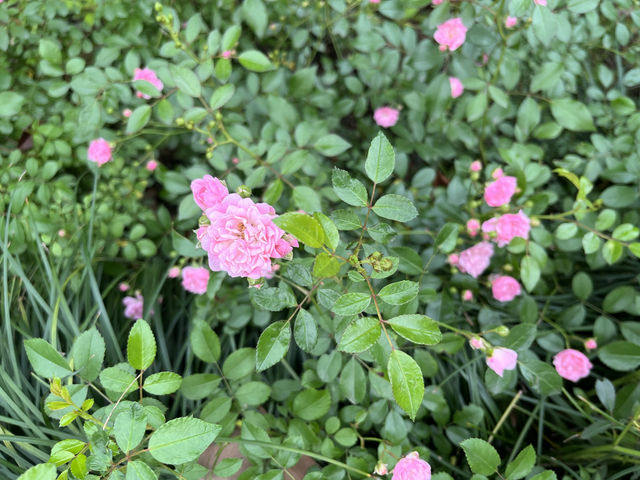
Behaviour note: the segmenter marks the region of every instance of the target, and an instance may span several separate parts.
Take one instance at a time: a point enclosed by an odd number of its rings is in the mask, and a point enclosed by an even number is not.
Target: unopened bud
[[[250,188],[246,185],[240,185],[235,192],[243,198],[247,198],[251,196],[252,192]]]
[[[504,326],[500,326],[494,329],[495,333],[503,337],[506,337],[510,332],[509,328],[503,325]]]

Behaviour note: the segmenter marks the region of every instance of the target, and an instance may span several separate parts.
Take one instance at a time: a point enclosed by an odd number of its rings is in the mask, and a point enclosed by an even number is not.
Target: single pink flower
[[[374,113],[374,119],[377,125],[386,128],[394,126],[397,123],[399,115],[399,110],[394,108],[385,106],[376,109]]]
[[[461,96],[464,91],[464,88],[462,82],[456,77],[449,77],[450,86],[451,90],[451,94],[452,98],[456,98],[460,96]]]
[[[181,275],[181,271],[180,267],[176,266],[173,267],[169,269],[168,274],[167,273],[168,278],[176,278]]]
[[[482,231],[484,232],[486,240],[488,238],[487,233],[496,231],[498,221],[498,217],[494,217],[482,223]]]
[[[506,348],[498,347],[493,349],[491,356],[487,357],[486,362],[489,367],[498,375],[502,378],[504,370],[512,370],[516,368],[518,355],[516,351]]]
[[[517,23],[518,21],[517,17],[509,16],[506,17],[505,24],[506,28],[510,28],[514,27]]]
[[[411,452],[397,462],[393,470],[392,480],[431,480],[431,467],[427,462],[419,458],[419,454],[416,452]]]
[[[207,143],[209,144],[213,144],[214,140],[212,137],[208,137],[207,139]]]
[[[384,475],[388,474],[388,468],[387,464],[382,463],[382,461],[379,461],[376,465],[374,469],[374,474],[379,475]],[[371,3],[375,3],[377,2],[373,2]]]
[[[478,233],[480,230],[480,226],[481,228],[480,222],[476,219],[471,219],[467,221],[466,225],[467,231],[471,237],[475,237]]]
[[[129,118],[131,116],[132,112],[132,110],[128,108],[127,108],[122,111],[122,115],[126,118]]]
[[[152,172],[157,168],[158,164],[158,162],[157,161],[152,159],[153,160],[149,160],[146,164],[145,167],[148,171]]]
[[[498,218],[495,224],[495,230],[497,234],[497,238],[498,246],[502,247],[510,243],[513,238],[518,237],[526,239],[527,241],[530,229],[530,220],[526,214],[521,210],[516,214],[505,214]]]
[[[547,6],[547,0],[534,0],[534,3],[541,6]]]
[[[126,283],[122,282],[123,283],[120,283],[118,287],[121,292],[125,292],[125,291],[129,290],[130,286]]]
[[[454,253],[449,255],[448,258],[449,263],[453,266],[457,265],[459,261],[459,255]]]
[[[59,231],[58,229],[58,236],[62,238],[66,236],[66,231],[64,229],[60,229]]]
[[[110,161],[112,157],[112,152],[111,147],[108,141],[103,138],[99,138],[91,141],[88,150],[88,159],[93,162],[97,163],[99,167]]]
[[[238,164],[239,163],[239,159],[236,157],[235,156],[232,160],[233,165],[234,164]]]
[[[504,176],[504,173],[502,169],[500,168],[498,168],[494,170],[492,174],[492,178],[496,179],[496,180]]]
[[[440,44],[440,50],[443,51],[447,50],[454,51],[464,43],[466,36],[467,29],[459,16],[448,20],[438,26],[433,38]]]
[[[598,346],[596,340],[593,338],[589,338],[584,342],[585,349],[589,350],[593,350],[597,349]]]
[[[572,349],[565,349],[554,356],[553,362],[555,369],[562,378],[575,382],[588,376],[593,366],[587,357],[582,352]]]
[[[158,91],[162,91],[163,87],[163,83],[157,76],[154,70],[147,68],[142,69],[136,68],[134,71],[133,81],[142,80],[146,81],[152,84]],[[138,91],[136,95],[141,98],[148,99],[151,97]]]
[[[481,171],[482,167],[482,163],[478,160],[476,160],[472,162],[470,166],[470,171],[474,172],[478,172]]]
[[[469,301],[473,300],[473,293],[469,290],[464,290],[463,293],[462,297],[464,301]]]
[[[461,272],[466,273],[475,278],[482,274],[489,265],[493,252],[493,245],[488,242],[481,242],[472,247],[462,251],[459,256],[458,268]]]
[[[444,1],[442,0],[432,0],[432,4],[435,5],[439,5]]]
[[[123,303],[125,307],[124,313],[125,317],[134,320],[142,318],[143,314],[143,309],[144,299],[140,292],[136,292],[134,297],[127,296],[123,298]]]
[[[477,337],[472,337],[469,341],[470,346],[475,350],[482,349],[486,348],[485,347],[483,340]]]
[[[492,292],[495,299],[501,302],[508,302],[512,300],[521,293],[521,286],[517,280],[510,276],[503,275],[495,277],[492,281]]]
[[[484,197],[487,204],[492,207],[497,207],[508,204],[516,190],[517,186],[517,178],[510,176],[501,176],[485,188]]]
[[[230,50],[226,50],[221,53],[221,56],[226,59],[230,58],[232,55],[232,51]]]
[[[208,284],[210,273],[208,269],[204,267],[197,267],[187,266],[182,271],[182,284],[185,290],[197,294],[202,294],[206,292]]]
[[[219,204],[229,193],[227,188],[218,178],[214,178],[210,175],[206,175],[201,179],[197,179],[191,182],[191,188],[196,204],[203,210]]]

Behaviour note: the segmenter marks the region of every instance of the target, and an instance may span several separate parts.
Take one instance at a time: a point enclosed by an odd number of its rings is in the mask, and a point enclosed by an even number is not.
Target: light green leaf
[[[143,407],[136,403],[130,403],[130,406],[119,413],[115,419],[113,433],[118,447],[125,453],[127,453],[139,445],[143,438],[146,430],[147,422],[147,418],[145,413]]]
[[[352,179],[348,172],[334,167],[332,174],[332,181],[333,189],[337,196],[346,203],[353,206],[366,206],[368,201],[368,195],[365,187],[359,180]]]
[[[290,291],[282,288],[273,287],[263,288],[259,289],[252,289],[251,294],[250,294],[253,301],[262,308],[269,311],[280,311],[286,308],[296,306],[297,304],[295,297]]]
[[[17,480],[55,480],[57,476],[56,468],[54,464],[50,463],[44,463],[30,468],[25,472],[19,476]]]
[[[291,330],[289,322],[281,321],[277,321],[268,326],[261,334],[257,344],[256,353],[256,370],[259,372],[265,370],[281,360],[287,352],[289,348],[291,334]]]
[[[568,8],[571,12],[579,14],[586,13],[593,10],[597,7],[600,0],[569,0],[568,4]]]
[[[157,480],[157,475],[143,460],[139,460],[128,461],[127,465],[126,480]]]
[[[344,367],[340,375],[339,386],[342,393],[351,403],[358,404],[363,401],[364,398],[367,393],[366,384],[366,376],[362,367],[353,356]]]
[[[143,105],[136,108],[131,114],[128,120],[126,130],[126,134],[132,134],[137,132],[146,126],[150,118],[151,114],[151,107],[148,105]]]
[[[395,154],[392,146],[383,133],[379,132],[377,136],[373,140],[370,145],[365,163],[365,170],[369,178],[376,183],[380,183],[387,179],[393,172],[395,165]]]
[[[424,315],[416,314],[406,314],[392,318],[387,322],[397,334],[417,344],[430,345],[435,345],[441,341],[442,335],[436,323],[430,318]]]
[[[170,65],[169,69],[173,79],[178,89],[187,95],[193,97],[199,97],[201,94],[201,84],[199,79],[194,72],[186,68],[175,65]]]
[[[377,341],[380,336],[381,330],[380,324],[377,319],[370,317],[362,317],[356,319],[348,325],[343,334],[338,345],[339,350],[349,353],[358,353],[366,350],[372,346]]]
[[[281,228],[295,237],[296,239],[312,248],[320,248],[324,242],[324,231],[320,222],[310,215],[294,212],[289,212],[277,217],[273,221]]]
[[[309,353],[316,345],[318,338],[318,332],[316,323],[312,315],[307,311],[301,308],[296,317],[294,328],[294,337],[296,342],[301,349]]]
[[[507,466],[505,474],[507,480],[518,480],[527,476],[531,471],[535,465],[536,459],[535,449],[530,445],[521,451],[511,463]]]
[[[393,305],[402,305],[411,301],[418,296],[418,283],[406,280],[390,283],[381,289],[378,295],[384,302]]]
[[[520,267],[521,279],[527,291],[531,291],[534,289],[540,278],[540,268],[538,262],[532,257],[527,255],[522,258]]]
[[[24,97],[18,93],[7,91],[3,92],[0,92],[0,117],[10,117],[20,112],[24,101]]]
[[[221,348],[220,341],[217,335],[207,323],[201,320],[197,320],[194,324],[190,337],[190,341],[191,347],[195,355],[204,362],[211,363],[215,362],[220,358]]]
[[[213,442],[221,430],[219,425],[213,424],[191,417],[182,417],[169,421],[157,429],[149,439],[149,452],[157,461],[174,465],[182,464],[197,459]]]
[[[460,443],[464,451],[470,468],[473,473],[484,475],[490,475],[496,472],[501,462],[500,456],[494,447],[484,440],[476,438],[470,438]]]
[[[294,415],[306,421],[311,421],[323,417],[330,409],[332,402],[331,396],[328,390],[322,390],[306,389],[295,396],[293,403],[293,408],[292,408]]]
[[[329,157],[333,157],[342,153],[352,146],[352,145],[338,135],[334,134],[328,134],[318,139],[313,146],[313,148],[323,155]]]
[[[567,98],[556,99],[551,102],[551,112],[556,121],[563,127],[569,130],[576,131],[594,131],[595,129],[592,116],[587,107],[582,102]]]
[[[313,271],[313,275],[318,278],[325,278],[332,277],[338,273],[340,269],[340,264],[338,260],[333,256],[324,252],[320,252],[316,257],[314,264]]]
[[[71,374],[72,372],[68,364],[60,354],[47,342],[43,339],[37,338],[25,340],[24,344],[27,356],[36,374],[46,378],[52,378],[56,377],[63,378]]]
[[[392,388],[394,398],[399,406],[414,420],[421,403],[424,396],[424,385],[422,373],[418,365],[415,360],[405,353],[399,350],[393,350],[390,355],[387,366],[388,373]]]
[[[319,212],[315,212],[314,217],[319,221],[322,226],[325,236],[325,241],[327,245],[333,250],[337,248],[340,239],[338,230],[334,222],[330,218],[323,214]]]
[[[171,372],[160,372],[153,374],[146,378],[143,385],[143,389],[148,393],[155,395],[165,395],[173,393],[181,387],[182,383],[182,377],[178,374]]]
[[[255,349],[251,348],[242,348],[230,354],[225,361],[223,365],[223,373],[225,377],[230,380],[238,380],[250,374],[255,371],[255,360],[256,358]]]
[[[268,22],[268,13],[264,3],[260,0],[243,0],[242,9],[244,19],[254,32],[258,38],[263,38]]]
[[[157,348],[155,338],[148,323],[142,319],[138,319],[132,328],[128,337],[127,350],[128,361],[130,365],[139,370],[146,370],[153,362],[155,358]]]
[[[610,368],[617,371],[634,371],[640,364],[640,346],[626,341],[616,341],[606,345],[598,350],[598,356],[603,363]]]
[[[588,232],[583,236],[582,241],[583,249],[586,254],[590,254],[596,252],[600,248],[601,244],[601,239],[593,232]]]
[[[547,363],[530,357],[520,357],[518,362],[523,376],[531,386],[535,390],[542,395],[550,395],[559,393],[562,388],[562,379],[556,371],[554,367]]]
[[[373,211],[379,216],[388,219],[395,220],[401,222],[407,222],[415,218],[418,214],[417,210],[411,201],[407,198],[403,196],[394,194],[388,194],[379,198],[375,205],[373,207]]]
[[[623,247],[619,242],[612,240],[608,240],[604,245],[602,249],[602,255],[606,262],[610,265],[614,263],[620,259],[622,255],[623,251]]]
[[[105,352],[105,341],[95,327],[92,328],[82,333],[74,342],[70,353],[70,357],[73,361],[74,368],[77,369],[79,376],[88,381],[92,381],[96,379],[100,372],[104,358]]]
[[[257,72],[259,73],[274,70],[275,66],[271,62],[262,52],[255,50],[249,50],[242,53],[238,58],[238,60],[242,66],[251,71]]]
[[[235,92],[235,86],[232,84],[226,84],[216,89],[213,93],[210,99],[210,105],[211,109],[216,110],[220,108],[226,104],[233,96]]]
[[[195,243],[184,237],[175,231],[172,230],[171,234],[172,246],[177,252],[181,256],[195,258],[201,257],[205,255],[205,250],[196,246]]]
[[[331,310],[338,315],[355,315],[367,308],[371,300],[370,294],[365,293],[354,292],[345,294],[338,298],[334,304]]]

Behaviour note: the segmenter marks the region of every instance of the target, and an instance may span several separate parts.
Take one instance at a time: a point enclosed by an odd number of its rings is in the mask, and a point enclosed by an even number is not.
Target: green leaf
[[[628,223],[624,223],[615,228],[612,234],[612,237],[617,240],[624,242],[628,242],[633,240],[637,238],[640,234],[640,230],[632,224]]]
[[[150,118],[151,114],[151,107],[148,105],[143,105],[136,108],[131,114],[128,120],[126,130],[126,134],[130,134],[135,133],[144,128],[148,122]]]
[[[324,231],[319,221],[315,218],[307,214],[294,212],[289,212],[273,219],[274,223],[284,230],[292,235],[301,242],[312,248],[320,248],[325,240]]]
[[[550,470],[546,470],[534,476],[529,480],[557,480],[557,476],[556,476],[555,472],[554,472]]]
[[[347,204],[358,207],[367,205],[368,197],[365,186],[359,181],[351,178],[348,172],[334,167],[332,174],[332,183],[333,189],[337,196]]]
[[[593,10],[598,7],[599,0],[569,0],[568,4],[568,8],[571,12],[579,14],[586,13]]]
[[[221,350],[220,340],[217,335],[207,323],[201,320],[197,320],[194,325],[190,335],[190,341],[191,347],[195,355],[204,362],[211,363],[215,362],[220,358]]]
[[[353,356],[344,367],[340,375],[339,386],[342,393],[351,403],[358,404],[363,401],[366,394],[367,394],[366,383],[366,376],[362,367]]]
[[[213,424],[191,417],[183,417],[171,420],[158,428],[150,437],[148,446],[150,454],[159,462],[176,465],[195,460],[211,445],[221,430],[219,425]]]
[[[551,112],[556,121],[563,127],[569,130],[576,131],[594,131],[595,129],[592,116],[588,109],[582,102],[566,98],[564,99],[556,99],[551,102]]]
[[[11,117],[16,114],[20,112],[24,101],[24,97],[18,93],[6,91],[4,92],[0,92],[0,117]]]
[[[446,223],[442,228],[436,237],[434,246],[438,248],[445,253],[449,253],[455,248],[459,232],[459,225],[452,223]]]
[[[175,65],[170,65],[169,68],[171,75],[178,89],[188,96],[195,97],[199,97],[201,94],[201,84],[199,79],[194,72],[186,68]]]
[[[153,98],[157,98],[161,96],[161,92],[151,83],[145,80],[137,80],[132,83],[135,89],[143,94]]]
[[[429,345],[435,345],[441,341],[442,335],[436,323],[430,318],[424,315],[416,314],[405,314],[393,318],[387,321],[395,332],[404,338],[418,344]]]
[[[526,477],[531,471],[535,465],[536,459],[535,449],[530,445],[521,451],[511,463],[507,466],[505,474],[507,480],[517,480]]]
[[[138,370],[146,370],[154,361],[156,354],[156,343],[155,338],[149,325],[144,319],[138,319],[132,328],[128,337],[127,350],[127,355],[129,364]]]
[[[268,14],[264,4],[261,0],[243,0],[242,9],[244,19],[254,32],[258,38],[263,38],[268,22]]]
[[[623,208],[631,205],[639,198],[639,193],[637,188],[625,186],[612,186],[607,188],[602,192],[601,197],[603,202],[607,207],[616,208]]]
[[[562,388],[562,379],[556,371],[554,367],[547,363],[536,359],[522,356],[518,359],[519,366],[525,380],[539,393],[544,396],[549,395],[556,394],[560,392]]]
[[[136,388],[135,383],[136,376],[125,370],[125,369],[119,366],[105,368],[100,374],[99,377],[101,383],[104,388],[118,394],[125,392],[128,389],[127,393],[133,392]]]
[[[52,40],[42,38],[44,39],[40,39],[38,49],[40,57],[54,65],[59,65],[62,61],[62,52],[60,47],[58,43]]]
[[[540,268],[538,262],[532,257],[527,255],[522,258],[520,267],[521,279],[525,287],[529,292],[533,290],[538,282],[540,278]]]
[[[600,247],[602,242],[600,238],[593,232],[587,232],[582,239],[582,243],[585,254],[590,254],[596,252]]]
[[[25,472],[19,476],[17,480],[56,480],[57,474],[55,465],[51,463],[44,463],[30,468]]]
[[[604,245],[602,249],[602,255],[606,262],[610,265],[614,263],[619,260],[622,255],[623,251],[623,247],[619,242],[612,240],[608,240]]]
[[[381,289],[378,295],[384,302],[393,305],[402,305],[408,303],[417,297],[419,286],[418,288],[418,283],[406,280],[390,283]]]
[[[345,294],[339,297],[334,304],[331,310],[338,315],[355,315],[366,309],[370,303],[371,299],[370,295],[366,293],[353,292]]]
[[[157,480],[157,475],[144,461],[140,460],[134,460],[127,463],[126,480]]]
[[[398,405],[414,420],[421,403],[424,396],[424,385],[422,373],[418,365],[415,360],[405,353],[399,350],[393,350],[390,355],[387,366],[388,373],[392,388],[393,395]]]
[[[338,350],[350,353],[357,353],[362,352],[370,348],[377,341],[380,336],[381,330],[380,324],[377,319],[370,317],[360,317],[351,322],[345,330],[338,345]]]
[[[233,475],[238,472],[241,467],[243,462],[243,458],[224,458],[217,462],[213,470],[214,474],[220,477],[229,477]]]
[[[551,42],[556,34],[557,28],[557,22],[555,16],[549,8],[545,6],[534,6],[532,18],[533,31],[535,35],[545,46],[549,46]]]
[[[294,415],[306,421],[311,421],[323,417],[330,409],[332,402],[331,396],[328,390],[322,390],[306,389],[295,396],[292,408]]]
[[[323,155],[329,157],[333,157],[342,153],[352,146],[349,143],[341,137],[335,134],[328,134],[318,139],[313,146],[313,148]]]
[[[230,354],[225,361],[223,365],[223,373],[225,377],[230,380],[238,380],[254,372],[255,368],[255,360],[256,358],[255,349],[251,348],[242,348]]]
[[[617,371],[634,371],[640,364],[640,346],[626,341],[616,341],[606,345],[598,350],[598,356],[603,363],[610,368]]]
[[[43,339],[37,338],[25,340],[24,344],[27,356],[36,374],[46,378],[52,378],[56,377],[63,378],[71,374],[72,372],[68,364],[60,354],[47,342]]]
[[[266,310],[271,311],[280,311],[286,308],[296,306],[297,304],[295,297],[289,290],[274,287],[264,288],[258,289],[252,289],[251,294],[251,298],[257,305]]]
[[[182,377],[176,373],[170,372],[159,372],[154,374],[153,374],[146,378],[143,385],[143,389],[147,392],[154,395],[167,395],[175,392],[182,386]]]
[[[296,342],[301,349],[309,353],[316,345],[318,338],[318,332],[316,323],[312,315],[307,311],[301,308],[296,317],[293,334]]]
[[[340,269],[340,264],[338,260],[333,256],[324,252],[320,252],[316,257],[314,264],[313,271],[313,275],[318,278],[325,278],[332,277],[338,273]]]
[[[640,242],[637,242],[630,244],[628,247],[631,253],[637,257],[640,258]]]
[[[239,63],[248,70],[260,73],[272,70],[276,68],[271,62],[262,52],[255,50],[249,50],[242,53],[238,58]]]
[[[80,377],[88,381],[94,381],[98,376],[101,369],[105,354],[105,341],[95,327],[92,328],[82,333],[74,342],[70,353],[70,357],[73,361],[74,368],[76,368]]]
[[[482,91],[474,96],[466,105],[466,114],[468,122],[472,122],[482,117],[486,109],[488,104],[488,100],[486,92]]]
[[[288,351],[291,334],[291,329],[288,321],[277,321],[268,326],[261,334],[256,347],[256,370],[260,372],[270,367],[280,361]]]
[[[501,462],[500,456],[494,447],[484,440],[476,438],[471,438],[461,442],[460,445],[464,450],[467,461],[472,472],[481,475],[490,475],[496,472]]]
[[[322,225],[325,236],[325,241],[327,245],[333,250],[337,248],[340,239],[338,230],[334,222],[330,218],[323,214],[319,212],[315,212],[314,216],[320,223]]]
[[[114,424],[113,433],[118,447],[126,454],[140,444],[145,434],[147,423],[147,418],[143,408],[138,403],[131,403],[130,406],[119,413],[116,418]]]
[[[195,243],[189,240],[178,233],[172,230],[171,234],[172,246],[177,252],[181,256],[185,257],[196,258],[204,256],[206,252],[202,248],[196,247]]]
[[[224,51],[231,50],[237,44],[241,34],[241,30],[240,26],[236,25],[232,25],[227,29],[223,35],[221,42],[221,50]]]
[[[373,211],[379,216],[388,219],[395,220],[401,222],[407,222],[415,218],[418,214],[417,210],[411,201],[407,198],[403,196],[394,194],[387,194],[378,199],[376,203],[373,207]]]
[[[271,387],[262,382],[253,381],[245,383],[235,391],[236,398],[241,405],[257,406],[266,402],[271,394]]]
[[[572,282],[572,288],[574,293],[579,299],[584,300],[588,299],[591,294],[593,290],[593,283],[589,275],[585,272],[579,272],[574,275]]]
[[[612,382],[606,378],[601,380],[597,380],[595,386],[596,393],[600,401],[610,413],[615,409],[615,403],[616,395],[615,388]]]
[[[395,165],[395,154],[392,146],[383,133],[379,132],[377,136],[373,140],[370,145],[365,163],[365,170],[369,178],[376,183],[380,183],[387,179],[393,172]]]
[[[232,84],[226,84],[216,89],[211,96],[210,101],[210,105],[211,109],[216,110],[220,108],[226,104],[233,96],[235,92],[235,86]]]

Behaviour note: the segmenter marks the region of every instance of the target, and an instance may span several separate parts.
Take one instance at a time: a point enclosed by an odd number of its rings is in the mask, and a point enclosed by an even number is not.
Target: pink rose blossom
[[[589,338],[584,342],[585,349],[589,350],[593,350],[597,349],[598,346],[596,340],[593,338]]]
[[[197,179],[191,182],[191,188],[196,204],[203,210],[218,205],[229,193],[227,188],[218,178],[214,178],[210,175],[206,175],[201,179]]]
[[[516,190],[517,184],[517,178],[510,176],[502,176],[485,187],[484,198],[487,204],[493,207],[497,207],[508,204]]]
[[[466,273],[476,278],[483,273],[485,269],[489,266],[490,260],[493,254],[493,245],[488,242],[482,242],[461,252],[459,256],[458,268],[461,272]]]
[[[416,452],[411,452],[397,462],[393,470],[392,480],[431,480],[431,467],[427,462],[419,458],[419,454]]]
[[[235,156],[232,160],[232,163],[237,165],[239,163],[239,159],[236,157]]]
[[[167,273],[168,278],[176,278],[181,275],[181,271],[180,267],[176,266],[173,267],[169,269],[168,274]]]
[[[473,300],[473,293],[469,290],[464,290],[463,293],[462,297],[464,301],[469,301]]]
[[[375,110],[374,115],[374,119],[377,125],[386,128],[394,126],[397,123],[399,115],[399,110],[394,108],[384,106],[386,107],[381,107]]]
[[[374,474],[379,475],[384,475],[388,474],[388,468],[387,464],[382,463],[382,461],[379,461],[376,465],[374,469]]]
[[[143,314],[143,309],[144,299],[140,292],[136,292],[135,297],[126,296],[123,300],[123,303],[125,307],[124,313],[125,317],[134,320],[142,318]]]
[[[498,347],[493,350],[492,355],[486,358],[487,365],[498,375],[502,378],[504,370],[512,370],[516,368],[518,355],[516,351],[506,348]]]
[[[495,230],[497,234],[497,240],[498,246],[502,247],[510,243],[513,238],[518,237],[526,239],[527,241],[530,229],[530,221],[526,214],[521,210],[516,214],[505,214],[498,218],[495,224]]]
[[[442,0],[432,0],[432,4],[435,5],[439,5],[444,1]]]
[[[451,90],[451,94],[452,98],[456,98],[460,96],[461,96],[464,91],[464,88],[462,82],[456,77],[449,77],[450,86]]]
[[[582,352],[572,349],[565,349],[554,356],[553,363],[558,373],[562,378],[575,382],[589,375],[592,365],[588,358]]]
[[[478,160],[474,161],[473,161],[470,166],[470,170],[473,172],[477,172],[481,171],[482,167],[482,163]]]
[[[439,45],[440,51],[446,51],[448,47],[449,51],[454,51],[464,43],[466,36],[467,29],[463,23],[460,17],[456,17],[438,25],[437,30],[434,35],[434,38]]]
[[[504,176],[504,173],[502,169],[500,168],[496,168],[492,174],[492,178],[496,179],[496,180]]]
[[[377,4],[380,3],[380,0],[369,0],[369,2],[373,4]]]
[[[131,109],[127,108],[122,111],[122,115],[126,118],[128,118],[130,117],[132,113]]]
[[[484,344],[483,340],[477,337],[474,337],[470,339],[469,343],[472,348],[476,350],[485,348],[485,344]]]
[[[146,81],[152,84],[158,91],[162,91],[163,88],[163,84],[161,80],[159,80],[154,70],[147,68],[142,69],[136,68],[134,71],[133,81],[142,80]],[[149,99],[151,97],[138,91],[136,94],[139,98]]]
[[[478,233],[480,230],[480,222],[476,219],[471,219],[467,221],[466,226],[468,232],[471,237],[475,237]]]
[[[66,236],[66,231],[64,229],[60,229],[59,231],[58,229],[58,236],[62,238]]]
[[[505,23],[506,28],[510,28],[514,27],[517,23],[518,21],[517,17],[507,16]]]
[[[453,266],[457,265],[459,261],[459,255],[457,254],[450,254],[448,257],[448,262]]]
[[[534,3],[541,6],[547,6],[547,0],[534,0]]]
[[[232,55],[232,51],[230,50],[226,50],[221,53],[221,56],[226,59],[230,58]]]
[[[123,283],[120,283],[118,287],[121,292],[125,292],[125,291],[129,290],[130,286],[126,283],[122,282]]]
[[[91,141],[88,150],[88,159],[93,162],[97,163],[99,167],[110,161],[112,157],[112,152],[111,147],[108,141],[103,138],[99,138]]]
[[[148,171],[152,172],[157,168],[158,164],[158,162],[157,161],[152,159],[153,160],[149,160],[146,164],[145,167]]]
[[[518,281],[512,277],[508,276],[497,276],[492,281],[492,292],[495,299],[501,302],[508,302],[512,300],[521,293],[521,287]]]
[[[209,270],[204,267],[195,267],[187,266],[182,271],[182,284],[185,290],[197,294],[202,294],[206,292],[210,274]]]

